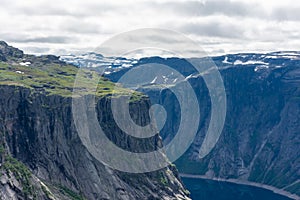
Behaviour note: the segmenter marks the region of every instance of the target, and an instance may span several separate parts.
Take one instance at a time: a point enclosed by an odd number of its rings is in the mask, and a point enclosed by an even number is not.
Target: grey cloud
[[[156,7],[161,10],[171,10],[177,13],[189,16],[207,16],[216,14],[222,14],[228,16],[246,16],[257,17],[263,15],[263,10],[256,4],[251,3],[235,2],[228,0],[211,0],[213,1],[208,1],[204,3],[198,1],[180,2],[176,2],[160,3],[156,4]],[[152,3],[153,6],[156,3]]]
[[[72,21],[65,21],[61,24],[60,29],[63,30],[73,33],[86,34],[95,34],[100,33],[100,29],[101,29],[100,25],[86,22],[84,22],[76,20],[75,21],[71,20]]]
[[[7,12],[13,15],[19,15],[34,16],[38,16],[57,15],[66,15],[68,14],[67,10],[59,6],[47,5],[41,4],[37,4],[33,6],[26,6],[26,4],[18,5],[19,4],[15,4],[11,3],[13,4],[8,4],[2,7],[3,10],[4,8],[6,13]]]
[[[176,51],[178,47],[182,47],[191,48],[188,46],[192,46],[195,42],[185,35],[181,33],[177,32],[177,33],[170,29],[160,29],[160,31],[157,31],[157,29],[153,29],[149,28],[151,29],[139,29],[135,35],[130,35],[121,36],[122,40],[120,40],[120,46],[129,47],[128,49],[135,49],[130,47],[133,45],[138,44],[138,46],[142,46],[146,48],[163,48],[161,49],[167,48],[164,50],[172,50],[172,49]],[[143,32],[143,34],[140,33]]]
[[[280,7],[282,8],[278,8],[272,11],[272,13],[270,17],[271,19],[275,19],[281,21],[300,21],[300,11],[299,13],[300,7]]]
[[[112,38],[107,42],[96,48],[96,52],[100,53],[106,56],[118,56],[129,53],[136,52],[140,49],[147,49],[150,53],[161,52],[172,54],[179,54],[184,57],[192,57],[196,54],[199,56],[205,55],[205,52],[198,46],[196,42],[181,34],[175,33],[171,30],[157,29],[145,28],[147,29],[141,29],[134,31],[126,32],[116,36]]]
[[[84,3],[80,6],[76,5],[63,6],[58,3],[59,4],[48,3],[44,3],[42,4],[37,2],[34,6],[26,6],[26,4],[22,5],[7,5],[10,9],[5,11],[12,13],[13,14],[32,16],[58,16],[79,18],[95,16],[103,16],[105,13],[117,11],[118,7],[119,6],[111,5],[108,3],[99,2],[95,3]]]
[[[23,14],[31,16],[40,15],[68,16],[75,17],[102,16],[108,13],[120,13],[143,10],[151,10],[159,12],[170,12],[186,16],[207,16],[215,14],[223,14],[229,16],[246,16],[257,17],[263,15],[263,11],[258,5],[251,3],[236,2],[228,0],[210,0],[204,3],[199,1],[193,0],[191,1],[181,2],[171,1],[163,3],[153,2],[143,2],[143,1],[135,3],[135,5],[128,9],[128,5],[120,4],[120,5],[107,2],[96,2],[86,3],[79,7],[73,7],[76,9],[69,9],[58,4],[53,4],[49,3],[45,4],[37,4],[31,7],[25,6],[14,6],[12,5],[10,10],[16,13]]]
[[[231,24],[219,22],[214,22],[212,23],[192,23],[181,25],[180,30],[184,32],[184,33],[188,33],[198,35],[205,36],[222,37],[235,39],[239,39],[244,37],[244,33],[242,29],[241,29],[237,26]]]
[[[160,43],[178,43],[176,44],[183,42],[183,41],[178,39],[178,37],[170,36],[163,35],[151,34],[151,32],[150,30],[148,35],[138,36],[127,38],[127,41],[130,42],[140,43],[142,44],[146,42],[155,42],[159,44]]]
[[[69,9],[58,4],[53,4],[49,3],[45,4],[40,4],[38,3],[33,6],[26,6],[26,4],[22,5],[7,5],[6,8],[5,12],[7,12],[13,15],[37,16],[61,16],[65,17],[67,16],[79,18],[83,17],[88,16],[88,13],[84,12],[86,11],[81,9],[69,10]]]
[[[19,7],[16,9],[19,13],[20,10],[22,15],[23,14],[30,16],[34,16],[38,15],[39,16],[48,15],[52,16],[51,15],[63,16],[70,15],[75,15],[75,13],[71,13],[67,11],[67,10],[60,7],[56,7],[43,5],[41,5],[37,7]]]
[[[300,21],[300,7],[286,6],[278,8],[271,8],[271,14],[268,14],[264,8],[257,4],[250,1],[246,3],[242,2],[238,2],[227,0],[211,0],[204,3],[198,1],[178,2],[171,2],[159,4],[155,6],[163,10],[171,10],[180,14],[187,16],[200,16],[223,15],[233,17],[241,17],[258,18],[268,20],[291,21]]]
[[[29,47],[25,46],[27,47],[22,47],[22,51],[23,49],[24,51],[36,54],[46,54],[52,49],[48,48],[39,47],[27,46]]]
[[[86,4],[82,9],[86,13],[92,15],[102,16],[108,13],[119,13],[123,10],[130,11],[129,7],[127,6],[119,5],[115,5],[108,3],[110,2],[103,3],[99,3],[99,1],[95,1],[98,3],[93,2],[95,3]]]
[[[74,41],[74,38],[63,36],[49,36],[45,37],[41,37],[25,38],[17,38],[13,41],[15,42],[20,43],[51,43],[55,44],[66,43],[70,43]]]
[[[18,33],[10,32],[0,32],[0,36],[1,40],[4,40],[8,42],[13,42],[21,38],[26,38],[27,36],[28,35]]]

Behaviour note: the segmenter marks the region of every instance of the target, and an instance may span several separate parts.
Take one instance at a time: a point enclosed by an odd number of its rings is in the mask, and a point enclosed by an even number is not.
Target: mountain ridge
[[[177,170],[173,165],[155,172],[151,172],[143,174],[132,174],[116,171],[104,165],[93,157],[82,143],[72,120],[72,95],[73,83],[78,68],[61,61],[55,56],[48,55],[38,57],[21,53],[21,51],[2,42],[0,52],[4,57],[0,64],[0,103],[1,163],[0,170],[1,174],[0,193],[1,199],[64,199],[68,200],[99,199],[105,200],[114,199],[188,199],[188,193],[183,186],[178,176]],[[100,78],[96,95],[97,102],[96,107],[98,120],[105,128],[107,137],[119,146],[128,148],[128,150],[138,150],[145,151],[149,148],[159,148],[159,138],[141,143],[137,143],[129,137],[123,134],[114,122],[110,108],[111,98],[118,98],[111,95],[114,88],[120,96],[128,94],[128,90],[116,87],[106,79],[99,77],[95,71],[86,70],[87,81],[95,77]],[[138,95],[132,102],[133,117],[142,124],[149,121],[149,103],[146,97]],[[83,91],[78,98],[85,98],[91,94],[89,88],[90,82],[86,82],[87,91]]]
[[[208,156],[202,159],[198,159],[198,152],[201,145],[210,120],[211,105],[209,92],[203,79],[192,67],[188,61],[182,58],[168,58],[152,57],[142,58],[129,68],[116,66],[114,71],[114,65],[108,62],[109,73],[103,75],[116,83],[126,72],[131,72],[148,64],[155,63],[166,65],[182,73],[186,78],[181,80],[169,73],[157,75],[149,85],[140,85],[139,90],[149,95],[155,102],[163,105],[171,117],[161,132],[165,144],[172,140],[176,132],[180,119],[179,115],[180,111],[175,97],[167,89],[180,81],[187,81],[195,90],[201,106],[201,113],[202,119],[199,123],[198,134],[189,150],[175,163],[181,173],[205,175],[212,178],[247,180],[268,185],[285,190],[293,194],[300,195],[300,183],[299,136],[300,126],[299,122],[300,98],[300,51],[280,51],[268,53],[252,53],[230,54],[211,58],[215,63],[222,77],[227,95],[227,114],[223,132],[216,146]],[[79,58],[83,68],[85,64],[84,59]]]

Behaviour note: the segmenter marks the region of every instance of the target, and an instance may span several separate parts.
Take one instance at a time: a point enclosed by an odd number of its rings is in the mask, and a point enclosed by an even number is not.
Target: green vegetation
[[[60,186],[62,185],[58,186],[60,191],[61,193],[62,191],[62,194],[66,195],[72,199],[73,200],[85,200],[85,198],[84,197],[80,195],[68,188],[64,186]]]
[[[5,150],[4,146],[1,145],[0,148],[0,153],[1,157],[5,152]]]
[[[1,149],[3,148],[3,151],[5,155],[2,155],[4,160],[4,163],[2,160],[2,164],[0,168],[0,169],[5,170],[10,179],[12,173],[13,175],[21,185],[23,194],[30,199],[35,199],[36,197],[36,192],[39,189],[32,185],[32,174],[28,168],[21,162],[14,158],[9,155],[5,154],[5,148],[1,147]],[[84,197],[71,190],[66,187],[59,185],[57,188],[62,194],[67,196],[71,198],[73,200],[86,200]],[[54,199],[50,191],[42,184],[41,183],[41,188],[44,193],[47,197],[49,199]]]
[[[129,95],[131,91],[115,84],[101,76],[95,71],[88,69],[80,69],[80,75],[82,76],[76,78],[79,69],[77,67],[70,65],[47,64],[41,67],[31,66],[24,66],[16,64],[12,65],[4,62],[0,62],[0,85],[12,85],[25,87],[31,89],[36,92],[41,92],[45,91],[47,95],[51,95],[72,96],[74,86],[75,78],[77,82],[76,93],[79,95],[94,94],[101,97],[101,96],[122,95]],[[135,101],[139,99],[143,96],[141,93],[134,92],[132,95],[131,101]],[[97,87],[96,91],[93,90],[96,85]]]
[[[164,185],[168,185],[168,179],[165,177],[161,177],[160,180],[160,182]]]
[[[35,190],[30,181],[31,177],[31,173],[27,167],[25,165],[14,158],[10,156],[5,157],[5,161],[2,166],[7,172],[8,175],[10,171],[16,178],[22,185],[24,194],[28,195],[35,196],[34,190],[35,192]]]
[[[189,190],[186,189],[182,191],[188,196],[190,196],[190,194],[191,194]]]
[[[22,186],[22,192],[28,197],[30,196],[34,198],[36,196],[35,191],[36,191],[34,187],[31,182],[32,176],[32,175],[30,171],[23,163],[12,157],[8,154],[6,148],[5,149],[4,134],[0,132],[0,151],[1,161],[0,170],[5,171],[6,171],[7,176],[8,175],[10,179],[12,174]]]
[[[161,184],[165,186],[167,186],[169,183],[169,181],[167,177],[163,172],[159,172],[159,179]]]

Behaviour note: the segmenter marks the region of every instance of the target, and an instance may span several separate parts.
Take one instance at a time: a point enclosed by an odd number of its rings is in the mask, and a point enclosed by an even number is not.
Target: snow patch
[[[16,72],[16,73],[20,74],[24,74],[24,72],[18,70],[14,72]]]
[[[255,67],[254,71],[256,72],[262,69],[267,69],[270,67],[267,65],[262,65]]]
[[[270,64],[262,61],[255,60],[251,60],[244,62],[240,60],[236,60],[234,63],[234,65],[262,65],[267,66]]]
[[[24,66],[28,66],[32,63],[30,62],[20,62],[19,65]]]
[[[157,78],[157,76],[149,83],[154,84],[156,82]]]
[[[130,64],[125,63],[121,65],[123,66],[121,67],[128,68],[132,67],[132,65]]]
[[[232,62],[228,62],[228,57],[226,56],[224,60],[222,62],[226,64],[232,64]]]
[[[185,78],[185,82],[186,81],[191,78],[193,74],[191,74]]]

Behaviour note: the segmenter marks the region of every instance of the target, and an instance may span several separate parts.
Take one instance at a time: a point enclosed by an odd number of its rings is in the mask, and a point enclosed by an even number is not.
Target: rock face
[[[186,191],[179,180],[176,168],[172,166],[158,171],[142,174],[130,174],[117,171],[105,166],[91,155],[82,143],[77,132],[72,118],[71,97],[65,97],[58,95],[47,95],[41,91],[14,85],[0,85],[0,125],[1,141],[1,153],[2,157],[0,170],[1,174],[0,195],[1,199],[104,199],[150,199],[189,199]],[[116,144],[127,149],[143,151],[159,148],[160,144],[158,136],[149,142],[138,143],[121,132],[114,123],[110,107],[110,97],[103,96],[98,99],[97,108],[99,122],[105,126],[107,136]],[[148,99],[143,99],[131,105],[132,118],[142,125],[148,122],[149,103]],[[54,59],[56,63],[60,63],[59,59],[47,57],[47,63]],[[31,60],[31,66],[34,66],[34,60]],[[40,57],[36,63],[40,63]]]
[[[267,54],[241,54],[216,57],[212,58],[219,68],[224,82],[227,98],[227,114],[223,132],[217,144],[210,154],[201,160],[197,157],[209,124],[211,112],[211,104],[209,92],[202,78],[197,75],[184,60],[175,58],[164,59],[160,58],[147,58],[140,60],[136,67],[140,64],[151,63],[162,63],[178,70],[186,76],[190,75],[187,80],[195,88],[201,107],[201,119],[197,136],[188,151],[175,163],[181,173],[205,175],[211,177],[229,178],[247,180],[274,186],[300,196],[300,92],[300,52],[276,52]],[[170,116],[161,132],[164,142],[168,143],[176,133],[180,119],[180,108],[175,96],[168,90],[157,87],[152,83],[151,87],[140,88],[156,101],[164,106]],[[128,69],[106,75],[113,81],[117,81]],[[170,75],[164,74],[166,85],[168,80],[173,82]]]
[[[72,119],[71,108],[71,98],[63,98],[59,96],[54,96],[32,95],[28,89],[10,86],[2,86],[0,89],[0,94],[5,94],[0,97],[1,107],[1,119],[6,120],[0,132],[5,133],[8,148],[13,156],[27,165],[33,172],[38,177],[46,183],[59,185],[63,185],[75,191],[79,191],[88,199],[131,199],[172,198],[176,199],[176,195],[180,196],[184,199],[185,195],[181,184],[173,174],[172,169],[165,169],[160,171],[147,174],[129,174],[118,172],[108,168],[92,157],[82,144],[74,126]],[[104,98],[99,101],[99,118],[103,119],[103,123],[110,124],[112,117],[108,109],[108,99]],[[114,139],[117,144],[132,148],[132,144],[129,139],[121,138],[120,131],[113,126],[108,127],[110,137]],[[136,145],[134,149],[146,150],[147,144],[143,145]],[[142,104],[141,110],[147,111],[146,104]],[[165,186],[160,180],[167,180]]]
[[[22,53],[24,52],[16,48],[10,46],[6,43],[4,41],[0,41],[0,60],[2,61],[6,61],[10,58],[22,58],[24,54]]]

